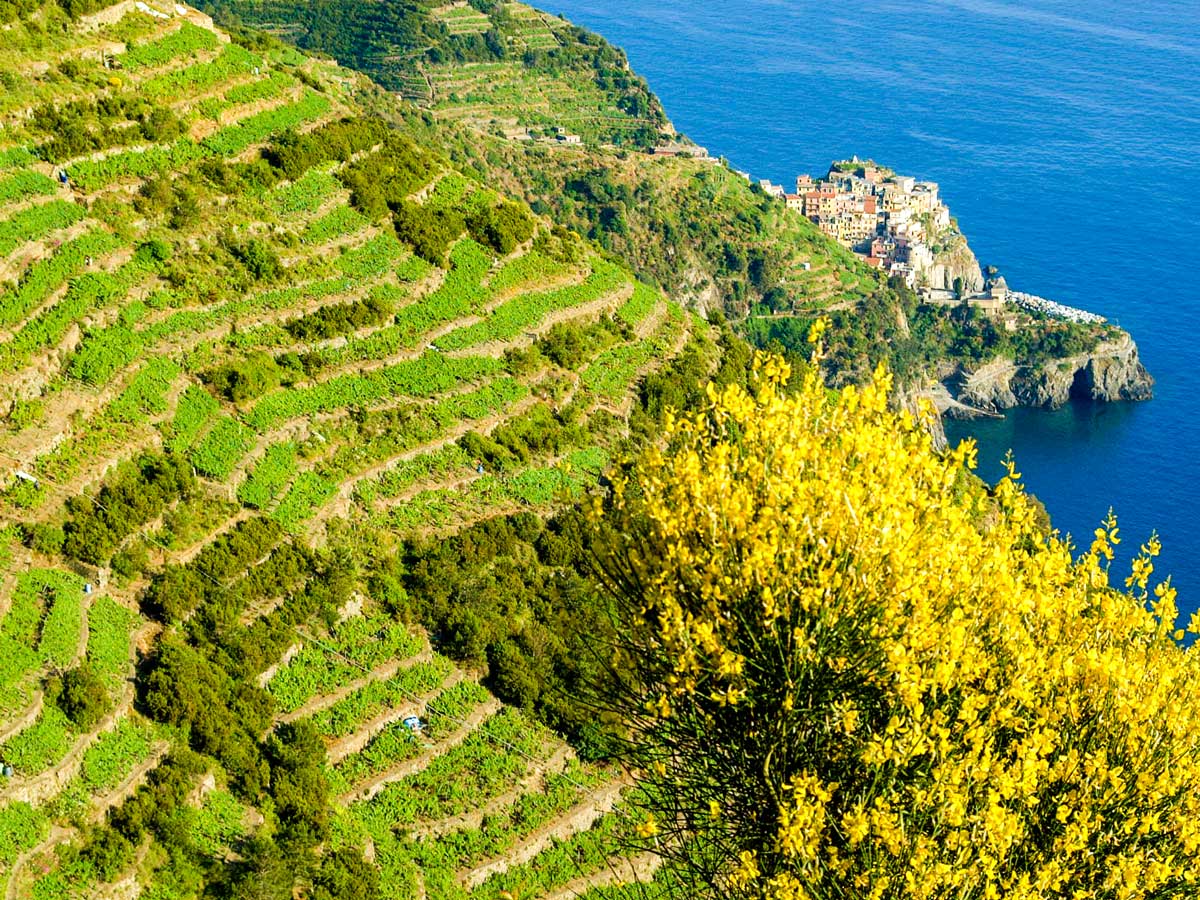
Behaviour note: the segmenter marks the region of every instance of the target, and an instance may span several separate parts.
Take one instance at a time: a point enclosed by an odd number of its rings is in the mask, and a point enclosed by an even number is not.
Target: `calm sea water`
[[[905,173],[937,181],[982,263],[998,265],[1013,287],[1100,312],[1132,332],[1157,383],[1155,400],[1139,404],[1079,405],[1053,413],[1019,409],[1000,421],[951,427],[953,438],[974,434],[981,445],[981,473],[994,481],[1006,449],[1012,448],[1028,488],[1045,502],[1057,527],[1084,542],[1111,504],[1118,514],[1127,547],[1157,529],[1165,545],[1159,571],[1172,571],[1185,615],[1200,606],[1200,301],[1196,261],[1200,224],[1200,4],[1193,0],[1087,0],[1081,4],[1060,0],[844,0],[835,4],[796,0],[541,0],[551,12],[561,13],[626,48],[634,68],[647,77],[679,129],[740,168],[789,186],[799,172],[821,173],[834,158],[871,156]]]

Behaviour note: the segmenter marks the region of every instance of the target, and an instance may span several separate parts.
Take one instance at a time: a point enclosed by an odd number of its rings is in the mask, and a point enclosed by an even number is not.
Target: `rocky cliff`
[[[963,290],[969,293],[981,291],[984,285],[984,279],[978,260],[961,233],[957,233],[947,239],[945,243],[933,257],[932,265],[928,272],[928,285],[936,290],[954,290],[959,279]]]
[[[1154,381],[1140,361],[1136,343],[1126,332],[1117,339],[1101,344],[1089,353],[1054,359],[1035,365],[1022,365],[1009,360],[996,360],[973,369],[959,365],[940,373],[939,383],[923,388],[919,393],[929,397],[944,415],[963,418],[991,414],[1017,406],[1057,409],[1072,399],[1088,399],[1097,401],[1142,400],[1151,398]]]

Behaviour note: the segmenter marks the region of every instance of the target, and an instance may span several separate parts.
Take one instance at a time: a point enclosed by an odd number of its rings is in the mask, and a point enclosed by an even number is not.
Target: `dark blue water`
[[[1128,547],[1157,529],[1165,546],[1159,571],[1172,571],[1185,615],[1200,606],[1200,293],[1196,264],[1200,238],[1200,4],[1192,0],[1085,0],[936,0],[812,2],[808,0],[542,0],[551,9],[597,31],[627,50],[633,67],[647,77],[679,129],[741,169],[789,186],[800,171],[823,172],[833,158],[872,157],[905,173],[937,181],[981,261],[999,266],[1013,287],[1102,313],[1132,332],[1158,385],[1153,402],[1078,406],[1054,413],[1020,410],[1002,421],[952,428],[955,437],[975,433],[981,444],[981,473],[994,481],[1004,452],[1012,447],[1028,488],[1045,502],[1057,527],[1085,544],[1110,505],[1116,509]]]

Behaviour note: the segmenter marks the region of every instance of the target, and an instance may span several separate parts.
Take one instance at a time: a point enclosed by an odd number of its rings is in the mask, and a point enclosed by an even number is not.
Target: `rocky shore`
[[[963,419],[1001,415],[1004,410],[1020,406],[1057,409],[1074,399],[1102,402],[1151,399],[1155,381],[1140,361],[1136,341],[1123,331],[1118,339],[1100,344],[1091,352],[1069,357],[1056,358],[1036,365],[1022,365],[1010,360],[995,360],[975,368],[959,364],[939,370],[936,380],[909,391],[900,401],[911,408],[919,397],[929,398],[942,416]]]
[[[1019,406],[1058,409],[1074,398],[1098,401],[1143,400],[1152,398],[1154,380],[1139,359],[1137,344],[1129,334],[1123,333],[1118,339],[1101,344],[1089,353],[1054,359],[1035,365],[1021,365],[1011,360],[996,360],[973,369],[959,364],[940,375],[938,383],[924,391],[944,415],[962,418],[997,414],[1003,410]]]

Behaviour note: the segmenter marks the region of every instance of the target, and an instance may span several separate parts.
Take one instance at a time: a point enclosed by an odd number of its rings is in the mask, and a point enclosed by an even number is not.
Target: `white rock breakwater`
[[[1072,307],[1034,295],[1018,292],[1011,292],[1008,299],[1015,305],[1029,312],[1040,313],[1051,317],[1065,319],[1073,322],[1102,324],[1107,321],[1105,317],[1094,313]]]

